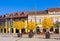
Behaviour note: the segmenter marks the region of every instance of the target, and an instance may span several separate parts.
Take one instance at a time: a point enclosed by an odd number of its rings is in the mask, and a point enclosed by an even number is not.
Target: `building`
[[[19,33],[19,30],[13,27],[14,22],[17,22],[15,21],[19,22],[20,20],[24,21],[25,25],[24,29],[25,27],[25,30],[27,26],[27,22],[28,12],[17,12],[19,13],[8,14],[1,16],[0,17],[0,33]],[[23,30],[22,29],[22,31],[23,31]]]
[[[54,23],[55,24],[58,20],[59,25],[60,23],[60,17],[59,19],[60,15],[60,8],[50,8],[47,10],[39,11],[37,11],[33,12],[35,11],[29,12],[19,12],[10,14],[6,14],[2,16],[0,16],[0,33],[19,33],[21,31],[13,27],[13,22],[22,20],[22,22],[23,20],[25,24],[24,31],[22,28],[21,32],[24,33],[22,32],[27,32],[28,28],[27,30],[27,22],[33,22],[37,23],[37,24],[40,28],[41,32],[43,32],[43,29],[41,24],[43,19],[46,17],[51,18],[51,19]],[[60,27],[53,27],[49,30],[55,32],[59,32],[60,34]],[[34,31],[34,30],[33,29],[33,31]]]
[[[51,19],[55,25],[56,22],[57,20],[60,25],[60,8],[50,8],[47,10],[42,11],[30,12],[30,14],[28,16],[28,21],[30,22],[34,22],[38,24],[40,28],[40,29],[42,33],[44,29],[43,29],[41,24],[43,19],[46,17],[51,18]],[[52,27],[50,30],[54,32],[59,33],[60,31],[60,27]]]

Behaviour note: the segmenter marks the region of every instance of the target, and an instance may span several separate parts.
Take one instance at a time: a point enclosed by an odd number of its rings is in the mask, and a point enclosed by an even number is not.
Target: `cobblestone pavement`
[[[34,35],[34,37],[32,38],[28,38],[28,35],[23,35],[23,37],[22,38],[18,38],[17,35],[18,34],[0,34],[0,41],[60,41],[60,34],[55,34],[50,36],[52,37],[50,39],[46,39],[45,40],[44,35]]]

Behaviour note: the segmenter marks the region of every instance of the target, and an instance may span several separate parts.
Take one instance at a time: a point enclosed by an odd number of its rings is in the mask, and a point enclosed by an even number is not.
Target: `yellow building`
[[[27,26],[27,19],[28,15],[27,17],[28,13],[26,12],[18,12],[20,13],[9,14],[5,14],[7,15],[0,16],[0,33],[19,33],[20,32],[25,33],[27,29],[26,30]],[[23,21],[24,23],[24,29],[23,27],[20,31],[20,29],[16,29],[13,25],[14,25],[14,22],[19,22],[19,21]],[[19,23],[16,24],[18,25]],[[17,26],[17,28],[18,28],[18,27]]]
[[[40,11],[32,12],[34,11],[30,12],[20,12],[9,14],[5,14],[7,15],[0,16],[0,33],[17,33],[21,32],[22,33],[26,33],[30,31],[27,29],[27,23],[30,22],[34,22],[38,25],[35,25],[40,27],[40,31],[43,32],[42,24],[41,24],[44,18],[46,17],[51,18],[51,19],[55,25],[57,20],[60,25],[60,17],[59,19],[60,15],[60,8],[49,8],[48,10]],[[16,24],[19,25],[19,21],[21,21],[21,19],[24,23],[24,28],[20,30],[21,29],[17,29],[13,26],[15,21],[16,22],[18,23]],[[58,33],[59,32],[60,34],[60,27],[57,27],[53,26],[50,30],[50,31]],[[34,29],[33,31],[35,31]],[[19,26],[17,26],[17,27],[18,27]]]

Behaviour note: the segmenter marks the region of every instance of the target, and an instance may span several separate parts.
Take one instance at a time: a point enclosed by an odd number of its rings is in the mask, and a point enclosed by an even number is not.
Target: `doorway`
[[[21,33],[25,33],[25,28],[23,28],[22,30],[21,28]]]
[[[13,28],[11,28],[12,32],[13,34]]]
[[[4,33],[6,33],[6,28],[4,28]]]
[[[59,26],[56,26],[55,29],[55,33],[57,33],[58,35],[59,31]]]
[[[46,32],[46,29],[43,29],[43,32]]]
[[[50,30],[50,32],[53,32],[53,27],[51,27]]]
[[[40,27],[38,25],[36,28],[36,33],[40,33]]]
[[[16,33],[19,33],[19,31],[20,30],[16,29]]]

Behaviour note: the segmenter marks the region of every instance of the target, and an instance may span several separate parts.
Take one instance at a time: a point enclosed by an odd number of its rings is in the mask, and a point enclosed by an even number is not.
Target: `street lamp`
[[[12,22],[13,23],[12,19],[12,15],[11,14],[10,23],[10,33],[12,33],[12,24],[13,26]]]

